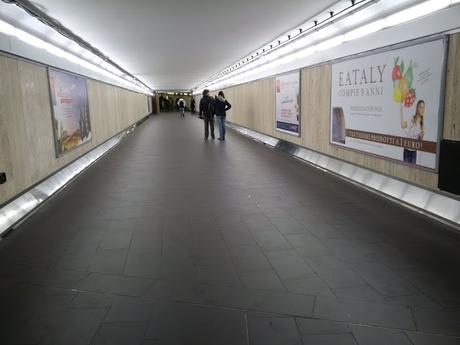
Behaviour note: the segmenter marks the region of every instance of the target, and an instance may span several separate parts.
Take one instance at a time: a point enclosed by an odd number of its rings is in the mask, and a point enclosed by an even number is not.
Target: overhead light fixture
[[[152,94],[152,91],[143,86],[138,85],[138,83],[135,79],[130,80],[120,77],[125,74],[95,55],[86,50],[83,52],[82,56],[93,62],[89,62],[82,58],[64,50],[57,46],[43,40],[4,21],[0,20],[0,32],[6,35],[15,37],[23,42],[39,49],[43,49],[49,53],[91,70],[100,74],[104,75],[125,85],[130,88],[143,93]]]
[[[407,9],[391,15],[385,19],[387,26],[395,26],[421,17],[430,14],[439,10],[445,8],[451,4],[452,0],[429,0],[417,5],[411,7]]]
[[[230,75],[216,79],[213,84],[221,86],[224,81],[226,85],[231,85],[244,78],[249,75],[253,75],[281,64],[286,64],[300,58],[304,58],[317,52],[326,50],[337,46],[345,42],[351,41],[385,29],[391,27],[408,22],[448,7],[452,5],[460,3],[460,0],[429,0],[420,4],[413,6],[382,19],[377,20],[340,35],[331,38],[312,46],[312,45],[302,48],[310,42],[320,38],[329,36],[338,30],[332,27],[321,33],[322,29],[316,32],[275,51],[261,56],[256,61],[249,64],[244,67],[234,71]],[[356,23],[370,20],[369,14],[363,16],[359,11],[356,15],[351,16],[351,23]]]
[[[374,33],[381,30],[385,27],[386,21],[382,19],[363,26],[349,32],[344,35],[344,39],[345,41],[349,41],[360,38],[367,35]]]

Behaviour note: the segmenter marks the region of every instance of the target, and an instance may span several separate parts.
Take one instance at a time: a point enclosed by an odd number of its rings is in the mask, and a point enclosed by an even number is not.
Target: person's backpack
[[[183,100],[182,99],[179,103],[179,107],[182,108],[184,108],[185,105]]]
[[[211,98],[210,98],[207,105],[207,112],[206,110],[207,115],[212,115],[210,116],[214,115],[215,111],[215,104],[213,99]]]

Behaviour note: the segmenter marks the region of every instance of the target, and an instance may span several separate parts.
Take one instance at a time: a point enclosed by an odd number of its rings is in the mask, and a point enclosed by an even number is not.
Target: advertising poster
[[[337,63],[332,65],[331,118],[330,141],[335,144],[410,164],[436,170],[440,116],[441,95],[444,67],[445,44],[443,39],[438,40]]]
[[[86,81],[84,78],[68,73],[56,70],[50,68],[48,71],[53,118],[53,124],[55,137],[56,153],[59,156],[91,140],[92,136],[89,114],[89,108]]]
[[[276,129],[280,131],[295,135],[300,137],[300,72],[281,75],[276,77]]]

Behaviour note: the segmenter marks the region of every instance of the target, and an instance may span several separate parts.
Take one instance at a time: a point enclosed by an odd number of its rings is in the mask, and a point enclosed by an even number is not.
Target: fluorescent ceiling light
[[[378,20],[372,23],[368,24],[356,29],[349,32],[344,35],[344,40],[347,41],[353,40],[373,33],[381,30],[385,27],[386,21],[382,19],[383,20]]]
[[[137,81],[133,78],[129,81],[119,76],[124,74],[124,73],[89,51],[80,48],[85,58],[92,61],[94,63],[91,63],[60,48],[37,37],[0,20],[0,32],[9,36],[13,36],[24,42],[37,48],[42,49],[54,55],[91,70],[122,83],[128,87],[144,93],[152,94],[150,90],[143,86],[139,86]],[[77,45],[73,44],[69,48],[73,50],[77,50]]]
[[[326,50],[339,45],[344,42],[345,38],[345,35],[340,35],[335,37],[318,44],[314,46],[315,50],[317,51],[321,51]]]
[[[418,5],[413,6],[407,9],[394,14],[386,18],[387,26],[393,26],[401,24],[435,12],[448,6],[451,4],[451,0],[430,0],[425,2]]]
[[[329,49],[339,45],[347,41],[351,41],[379,31],[383,29],[404,23],[438,11],[452,5],[460,3],[460,0],[429,0],[411,7],[382,19],[377,20],[369,24],[357,28],[344,34],[329,39],[312,46],[307,46],[313,41],[322,37],[326,37],[338,31],[337,27],[329,27],[314,33],[301,38],[292,43],[265,55],[253,62],[228,74],[223,74],[209,86],[222,85],[218,82],[234,83],[241,78],[259,73],[277,66],[277,65],[289,63],[297,59],[304,58],[317,52]],[[384,3],[379,2],[371,7],[368,7],[344,19],[340,24],[347,26],[371,19],[373,15],[383,10],[388,10],[388,8],[383,8]],[[396,4],[400,6],[407,2],[406,0],[394,0]]]

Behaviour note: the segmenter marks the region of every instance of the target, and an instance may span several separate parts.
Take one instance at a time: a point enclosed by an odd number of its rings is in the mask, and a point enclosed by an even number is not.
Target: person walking
[[[231,105],[225,98],[223,91],[220,91],[217,96],[215,100],[215,114],[217,119],[219,131],[219,136],[218,140],[224,141],[225,139],[226,128],[225,127],[226,111],[228,111],[231,107]]]
[[[209,89],[204,89],[202,95],[203,96],[200,102],[200,116],[203,116],[205,129],[205,140],[208,140],[209,134],[209,130],[213,140],[215,138],[214,133],[214,116],[215,112],[214,105],[215,101],[213,99],[209,94]]]
[[[179,109],[180,115],[181,117],[185,117],[184,113],[186,104],[185,100],[181,97],[181,98],[177,100],[177,105]]]
[[[192,114],[195,114],[196,110],[196,104],[194,96],[193,98],[192,96],[190,108]]]

